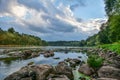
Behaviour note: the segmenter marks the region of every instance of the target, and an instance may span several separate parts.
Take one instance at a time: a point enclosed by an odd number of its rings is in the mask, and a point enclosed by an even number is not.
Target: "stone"
[[[72,68],[67,65],[67,63],[63,62],[59,62],[59,64],[55,67],[55,71],[57,74],[61,74],[65,75],[71,80],[75,79],[74,78],[72,71]]]
[[[18,71],[10,75],[3,80],[30,80],[28,79],[33,80],[46,80],[46,79],[50,72],[51,73],[53,71],[53,67],[49,65],[38,65],[34,66],[26,66],[22,68]]]
[[[102,66],[98,71],[98,76],[100,77],[111,78],[120,79],[120,69],[110,66]]]
[[[79,72],[89,76],[93,74],[94,70],[90,67],[89,66],[88,64],[82,64],[84,65],[80,66],[78,70]]]

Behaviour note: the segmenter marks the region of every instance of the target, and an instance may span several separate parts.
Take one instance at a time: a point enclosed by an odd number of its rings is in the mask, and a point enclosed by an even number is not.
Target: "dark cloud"
[[[50,22],[48,26],[50,26],[48,28],[54,31],[59,32],[73,32],[75,28],[75,26],[73,26],[70,24],[62,20],[58,19],[55,17],[46,16],[42,16],[43,20],[47,21],[48,19],[49,21]]]
[[[72,10],[74,10],[80,6],[79,4],[73,4],[75,5],[71,5],[70,8]]]
[[[9,13],[10,13],[10,6],[12,2],[13,4],[13,1],[9,0],[0,0],[0,14]]]
[[[43,26],[41,26],[29,25],[29,29],[32,31],[37,32],[44,33],[48,34],[46,33],[52,33],[52,31],[51,31],[47,28],[46,28]]]
[[[71,0],[72,2],[76,2],[74,4],[70,5],[70,9],[74,11],[76,8],[81,7],[85,7],[86,5],[86,0]]]
[[[47,13],[46,7],[45,9],[43,2],[42,4],[42,1],[36,0],[18,0],[18,3],[27,7],[30,8],[34,9],[38,11],[42,10],[43,11]]]
[[[54,19],[49,22],[52,24],[50,28],[51,29],[57,32],[74,32],[74,30],[76,27],[71,25],[71,24],[65,22],[57,19]]]
[[[62,21],[58,19],[48,17],[47,19],[48,19],[50,23],[48,23],[50,24],[46,26],[44,25],[37,25],[29,23],[26,23],[27,26],[29,26],[29,29],[36,32],[47,33],[61,32],[65,33],[70,32],[74,32],[75,26],[72,26],[72,25]],[[43,17],[43,19],[44,19],[44,18]],[[47,22],[46,23],[47,25]]]

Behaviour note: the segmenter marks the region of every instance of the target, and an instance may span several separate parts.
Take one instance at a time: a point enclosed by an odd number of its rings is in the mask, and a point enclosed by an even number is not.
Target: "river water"
[[[33,62],[36,64],[44,64],[57,65],[58,63],[59,62],[65,60],[63,59],[72,58],[78,58],[80,56],[82,57],[78,59],[81,59],[79,60],[86,61],[87,60],[87,56],[86,53],[77,52],[71,51],[73,52],[69,51],[68,51],[67,55],[65,52],[54,52],[55,54],[53,57],[45,58],[42,54],[39,56],[35,58],[24,60],[17,60],[7,63],[9,62],[5,63],[7,62],[0,61],[0,80],[2,80],[7,76],[11,74],[16,71],[17,71],[22,67],[27,65],[28,63]],[[4,57],[7,55],[0,55],[0,57]],[[53,59],[57,57],[58,57],[61,59]]]

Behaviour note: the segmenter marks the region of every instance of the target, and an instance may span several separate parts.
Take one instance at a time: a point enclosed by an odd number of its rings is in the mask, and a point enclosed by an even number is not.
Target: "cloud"
[[[86,5],[86,0],[71,0],[73,4],[74,3],[75,4],[70,5],[70,9],[73,11],[77,9],[79,7],[85,7]]]
[[[0,0],[0,16],[13,16],[21,18],[26,14],[27,10],[24,6],[20,5],[18,5],[17,0]],[[19,10],[19,11],[18,12],[18,10]]]
[[[18,0],[0,0],[0,27],[2,26],[9,27],[13,26],[14,27],[19,31],[25,33],[33,34],[41,37],[46,40],[79,40],[87,38],[87,36],[97,33],[99,31],[100,25],[106,21],[106,19],[92,19],[88,21],[82,21],[82,19],[80,18],[75,18],[73,14],[74,14],[72,10],[74,10],[76,7],[83,6],[85,5],[80,1],[84,1],[82,0],[76,0],[74,5],[64,5],[64,3],[59,3],[59,5],[58,6],[54,5],[55,0]],[[3,20],[3,17],[11,17],[13,21],[9,20],[6,23],[6,20]]]

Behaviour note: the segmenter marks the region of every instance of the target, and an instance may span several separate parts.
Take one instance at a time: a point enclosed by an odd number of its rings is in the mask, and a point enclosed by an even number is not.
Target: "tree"
[[[12,27],[8,29],[8,32],[13,33],[15,33],[15,31],[13,27]]]
[[[0,27],[0,32],[4,32],[3,31]]]

